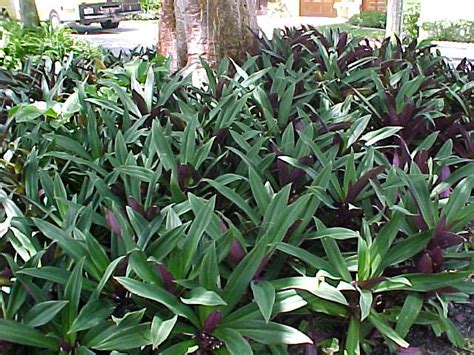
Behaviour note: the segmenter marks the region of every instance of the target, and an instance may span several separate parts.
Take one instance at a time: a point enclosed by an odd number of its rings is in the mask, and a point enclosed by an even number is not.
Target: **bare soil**
[[[450,307],[449,312],[450,317],[466,340],[466,349],[459,349],[453,348],[446,336],[436,337],[436,336],[429,327],[421,326],[414,326],[408,335],[407,340],[412,347],[420,347],[426,354],[447,355],[463,355],[474,354],[474,303],[472,302],[469,304],[457,304]]]

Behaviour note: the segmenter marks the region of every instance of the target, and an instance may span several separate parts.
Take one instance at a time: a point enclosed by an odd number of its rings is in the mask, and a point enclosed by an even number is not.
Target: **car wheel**
[[[108,20],[110,21],[101,22],[101,27],[104,29],[115,29],[119,27],[120,22],[116,22],[112,21]]]
[[[52,28],[57,29],[61,26],[61,20],[58,13],[54,10],[52,10],[49,16],[49,20],[51,24]]]

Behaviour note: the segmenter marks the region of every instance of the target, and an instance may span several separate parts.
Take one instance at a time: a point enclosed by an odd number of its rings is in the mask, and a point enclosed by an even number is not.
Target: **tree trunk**
[[[394,35],[400,37],[402,32],[403,5],[403,0],[388,0],[387,7],[387,18],[386,33],[386,37],[390,37]]]
[[[192,68],[200,67],[200,57],[205,60],[214,68],[223,57],[230,57],[238,60],[245,58],[246,52],[253,52],[257,41],[251,31],[258,32],[255,9],[255,0],[163,0],[161,10],[158,49],[161,54],[170,56],[172,60],[172,67],[176,69],[185,66]]]
[[[175,56],[177,52],[176,25],[175,7],[174,0],[162,0],[161,5],[160,11],[159,32],[159,40],[157,44],[157,48],[158,52],[164,54],[169,53],[171,57],[174,53]],[[177,58],[172,58],[172,60],[177,60]]]
[[[39,26],[40,22],[36,5],[35,0],[20,0],[20,13],[21,21],[24,27],[32,29]]]

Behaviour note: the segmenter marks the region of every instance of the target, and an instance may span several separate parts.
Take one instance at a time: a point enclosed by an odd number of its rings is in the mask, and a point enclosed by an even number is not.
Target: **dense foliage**
[[[429,33],[429,36],[435,40],[445,41],[464,42],[469,42],[474,43],[474,21],[461,20],[457,21],[442,21],[422,23],[422,28]]]
[[[161,0],[141,0],[140,2],[141,4],[142,12],[135,14],[131,15],[130,19],[135,20],[142,21],[153,20],[157,20],[159,19],[159,15],[161,4]]]
[[[418,38],[419,34],[419,21],[420,17],[421,5],[419,0],[411,0],[403,2],[403,32],[408,36],[413,39]]]
[[[352,16],[348,21],[351,25],[363,27],[376,28],[384,29],[386,26],[386,17],[387,15],[385,11],[371,10],[366,10],[368,11],[363,11],[359,14]]]
[[[161,0],[140,0],[140,3],[143,11],[147,13],[156,12],[158,12],[160,8],[161,4]]]
[[[87,57],[101,58],[101,50],[89,42],[76,40],[71,37],[71,30],[67,28],[55,29],[48,23],[44,23],[38,28],[33,30],[25,28],[19,23],[14,21],[2,21],[0,24],[0,31],[2,40],[0,47],[0,67],[19,70],[28,57],[36,61],[41,57],[45,56],[54,60],[62,60],[69,53],[83,54]]]
[[[160,353],[275,354],[346,350],[348,354],[371,353],[382,336],[391,350],[410,347],[404,339],[413,324],[430,326],[438,336],[445,333],[454,345],[463,347],[463,339],[447,315],[448,302],[467,302],[474,289],[468,279],[472,268],[472,253],[466,248],[466,226],[473,218],[472,194],[474,166],[473,118],[474,103],[472,66],[464,61],[455,70],[424,46],[385,42],[377,49],[333,30],[323,35],[312,27],[301,30],[289,29],[261,41],[261,52],[240,65],[224,60],[215,74],[208,68],[209,85],[194,88],[189,79],[169,72],[162,58],[151,53],[90,63],[73,55],[64,63],[43,61],[29,74],[32,83],[5,93],[11,111],[3,123],[0,200],[5,209],[0,227],[2,282],[0,339],[26,348],[22,350],[89,354],[96,351],[149,352],[157,348]]]

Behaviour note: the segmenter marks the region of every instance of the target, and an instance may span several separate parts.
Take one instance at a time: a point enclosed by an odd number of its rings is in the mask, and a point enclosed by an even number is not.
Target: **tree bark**
[[[172,58],[172,68],[179,68],[186,66],[190,68],[199,67],[201,58],[207,61],[213,68],[225,57],[230,57],[238,60],[245,58],[246,52],[253,52],[256,46],[256,40],[251,31],[258,32],[256,17],[255,0],[163,0],[161,10],[159,29],[159,38],[158,49],[161,54],[168,55]]]
[[[176,34],[177,47],[176,45],[177,52],[176,57],[177,59],[176,64],[176,68],[181,68],[185,66],[187,62],[187,58],[188,48],[186,30],[185,15],[185,2],[188,0],[175,0],[175,6],[176,26],[175,30]]]
[[[36,5],[35,0],[20,0],[20,13],[21,21],[24,27],[32,29],[39,26],[40,22]]]
[[[402,32],[403,5],[403,0],[388,0],[387,7],[387,18],[386,33],[386,37],[390,37],[394,35],[400,37]]]
[[[160,9],[159,34],[159,40],[157,44],[157,48],[158,52],[163,54],[167,53],[171,55],[178,53],[177,52],[176,23],[175,8],[174,0],[162,0]],[[176,61],[178,59],[173,57],[172,60]]]

